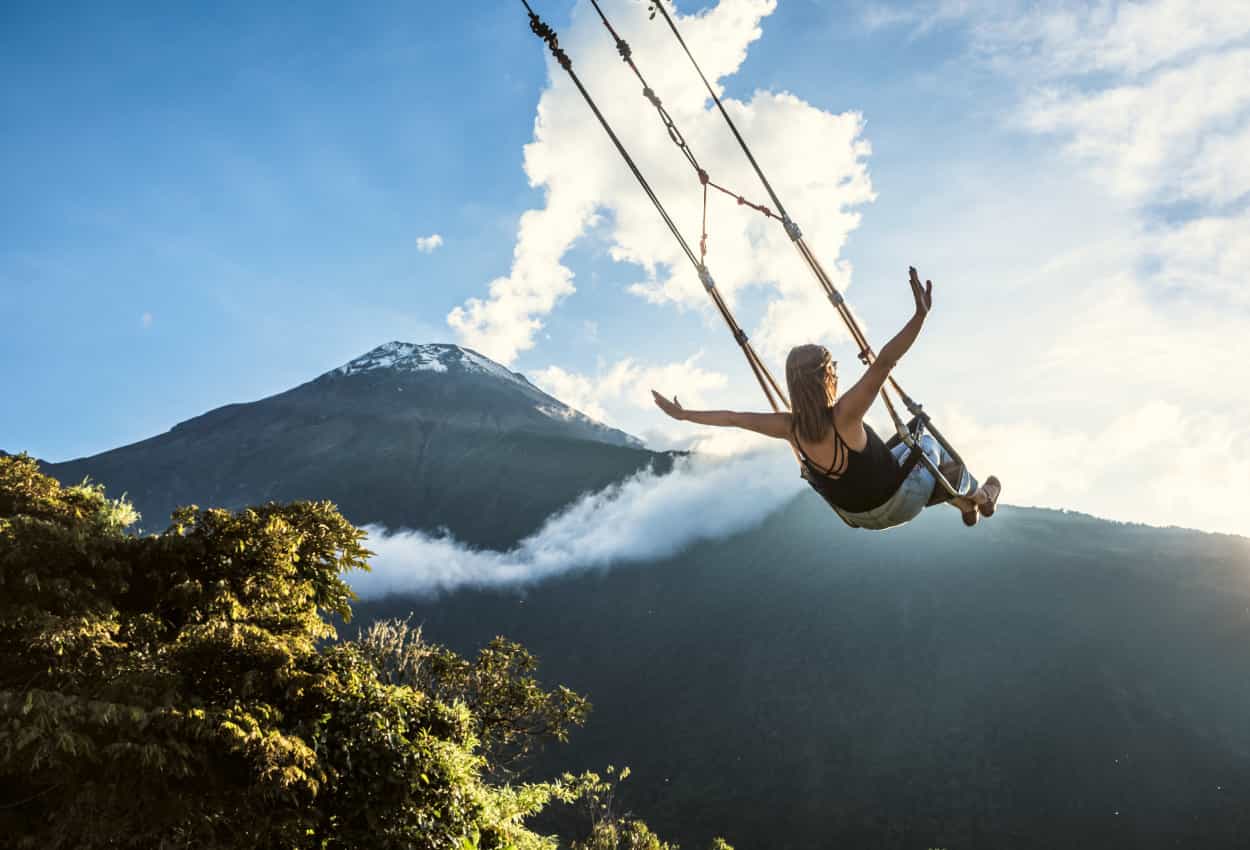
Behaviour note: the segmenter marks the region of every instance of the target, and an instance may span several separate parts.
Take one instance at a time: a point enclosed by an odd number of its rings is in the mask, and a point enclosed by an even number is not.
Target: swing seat
[[[914,416],[906,425],[911,444],[915,447],[909,461],[901,435],[896,433],[884,445],[900,460],[900,465],[908,467],[898,490],[887,502],[875,509],[861,513],[850,513],[829,502],[836,514],[850,527],[883,530],[905,524],[926,508],[949,501],[952,497],[951,490],[962,492],[970,487],[975,488],[975,481],[969,476],[961,459],[946,453],[946,448],[938,435],[925,435],[926,427],[931,425],[922,413]],[[917,492],[916,486],[927,475],[934,483],[928,492]],[[941,461],[920,449],[925,444]]]

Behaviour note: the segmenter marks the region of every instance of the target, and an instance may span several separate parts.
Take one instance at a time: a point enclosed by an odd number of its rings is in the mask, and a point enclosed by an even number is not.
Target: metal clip
[[[700,280],[706,289],[710,292],[715,289],[715,283],[706,265],[700,265],[698,275]]]

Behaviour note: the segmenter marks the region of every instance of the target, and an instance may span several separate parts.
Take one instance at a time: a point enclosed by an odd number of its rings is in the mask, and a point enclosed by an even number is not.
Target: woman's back
[[[829,409],[829,434],[822,443],[804,446],[796,431],[791,436],[807,471],[806,479],[831,504],[850,512],[862,512],[878,507],[893,495],[899,485],[901,469],[898,461],[867,422],[862,425],[866,440],[860,449],[853,449],[843,437],[836,423],[836,405]]]

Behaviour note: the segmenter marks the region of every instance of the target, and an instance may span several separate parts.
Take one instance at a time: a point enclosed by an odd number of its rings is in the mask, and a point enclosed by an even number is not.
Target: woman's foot
[[[1002,488],[1001,482],[996,477],[991,475],[980,489],[978,494],[985,497],[977,500],[977,509],[981,516],[990,517],[994,514]]]
[[[960,511],[962,519],[965,525],[969,527],[975,526],[979,519],[978,505],[974,497],[968,496],[961,496],[951,499],[951,503]]]

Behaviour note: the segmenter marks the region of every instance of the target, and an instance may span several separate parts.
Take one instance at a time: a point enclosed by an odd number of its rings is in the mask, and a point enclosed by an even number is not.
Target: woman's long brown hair
[[[798,437],[807,443],[818,443],[826,436],[832,424],[831,409],[837,396],[837,383],[836,366],[828,350],[822,345],[809,344],[794,347],[786,359],[786,376],[794,421]]]

